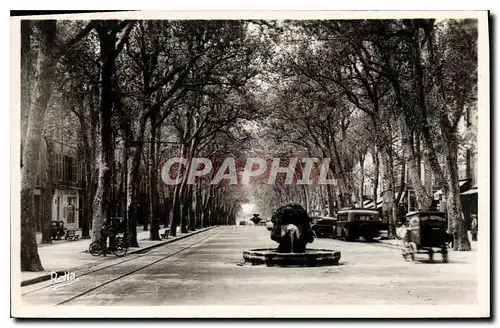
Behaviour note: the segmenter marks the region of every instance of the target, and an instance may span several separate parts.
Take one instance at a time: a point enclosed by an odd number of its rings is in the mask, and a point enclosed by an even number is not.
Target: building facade
[[[59,141],[48,138],[42,142],[42,144],[36,182],[33,199],[33,206],[37,224],[36,230],[40,233],[42,228],[43,216],[47,214],[46,207],[51,206],[51,221],[63,221],[66,228],[71,229],[81,229],[81,210],[83,207],[82,183],[84,178],[84,168],[77,159],[77,148]],[[50,142],[53,150],[52,157],[52,162],[54,166],[53,177],[53,182],[55,189],[50,205],[44,202],[44,193],[51,191],[45,190],[46,184],[46,170],[48,158],[47,149],[47,142]]]

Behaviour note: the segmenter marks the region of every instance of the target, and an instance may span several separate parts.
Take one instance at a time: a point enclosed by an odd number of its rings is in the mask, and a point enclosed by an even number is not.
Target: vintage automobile
[[[337,217],[335,233],[335,237],[338,237],[344,240],[351,241],[362,237],[367,241],[372,241],[374,238],[379,236],[381,232],[388,229],[388,224],[382,220],[378,211],[361,208],[352,208],[348,209],[342,209],[337,212]]]
[[[312,220],[312,229],[314,232],[316,237],[318,238],[327,237],[334,238],[336,234],[335,235],[336,225],[337,221],[336,218],[330,217],[313,217]]]
[[[64,221],[51,221],[51,235],[52,239],[55,239],[60,240],[64,235],[65,237]]]
[[[423,212],[414,212],[406,214],[407,220],[407,227],[406,234],[403,240],[405,245],[402,256],[406,259],[409,257],[415,261],[417,253],[427,253],[431,262],[435,252],[441,253],[443,262],[448,262],[447,239],[447,233],[446,229],[447,225],[446,215],[444,212],[430,211]]]

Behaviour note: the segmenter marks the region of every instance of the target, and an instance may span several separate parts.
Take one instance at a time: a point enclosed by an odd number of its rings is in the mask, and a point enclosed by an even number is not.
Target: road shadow
[[[414,261],[413,261],[415,264],[440,264],[444,265],[453,264],[465,264],[469,262],[454,260],[449,258],[447,262],[443,262],[442,259],[438,258],[431,261],[432,260],[426,259],[418,259],[418,258]],[[408,260],[406,261],[408,262],[412,262],[412,261]]]
[[[234,262],[231,264],[241,267],[251,267],[272,268],[285,268],[306,269],[315,268],[336,267],[340,267],[345,266],[345,263],[343,262],[325,264],[309,265],[288,265],[266,264],[253,264],[248,262],[242,261],[236,261],[238,262]],[[230,262],[225,262],[228,263]]]

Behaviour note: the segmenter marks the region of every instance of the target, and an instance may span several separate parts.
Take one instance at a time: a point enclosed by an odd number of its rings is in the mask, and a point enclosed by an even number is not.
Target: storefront
[[[461,200],[464,216],[466,220],[468,228],[470,231],[472,221],[472,217],[474,214],[479,222],[478,213],[478,191],[477,187],[473,187],[473,188],[461,193]]]
[[[65,190],[56,190],[53,199],[52,220],[60,220],[64,221],[64,226],[69,229],[75,229],[79,228],[79,212],[78,208],[79,198],[79,194],[78,190],[74,189],[69,189]]]

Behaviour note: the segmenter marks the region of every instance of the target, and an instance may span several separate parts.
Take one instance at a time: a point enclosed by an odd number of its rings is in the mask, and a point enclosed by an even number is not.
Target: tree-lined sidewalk
[[[44,271],[44,264],[37,255],[36,232],[38,219],[33,202],[39,163],[48,167],[42,174],[45,212],[41,223],[44,243],[51,243],[50,231],[52,203],[56,186],[53,180],[52,155],[41,156],[45,138],[53,130],[78,136],[78,161],[82,163],[85,178],[79,181],[83,196],[80,220],[84,239],[92,233],[93,240],[99,240],[100,228],[107,217],[125,217],[127,237],[131,246],[138,246],[136,224],[142,223],[151,240],[160,240],[159,224],[169,222],[173,236],[179,226],[182,233],[215,225],[235,223],[235,215],[242,200],[241,194],[226,186],[189,186],[185,181],[175,186],[165,186],[159,179],[161,164],[170,156],[184,157],[189,161],[198,156],[235,156],[242,152],[248,138],[241,126],[257,114],[253,90],[256,86],[251,81],[259,72],[259,66],[268,60],[266,43],[249,25],[262,26],[260,22],[229,20],[220,21],[112,20],[80,21],[26,21],[23,26],[22,69],[22,129],[21,262],[21,271]],[[69,126],[53,126],[59,120],[75,121]]]
[[[44,245],[38,248],[39,255],[44,264],[44,271],[32,272],[22,272],[21,277],[22,285],[29,285],[38,283],[43,281],[50,280],[50,276],[51,272],[63,272],[67,271],[72,272],[79,270],[86,267],[92,267],[104,261],[118,258],[112,254],[105,257],[101,256],[96,257],[87,252],[91,240],[86,239],[73,242],[66,242]],[[127,254],[124,258],[131,254],[180,240],[214,228],[214,227],[184,233],[180,233],[175,237],[170,237],[167,239],[156,241],[149,240],[149,231],[138,231],[137,236],[140,248],[130,248]],[[160,229],[165,228],[161,225]]]

